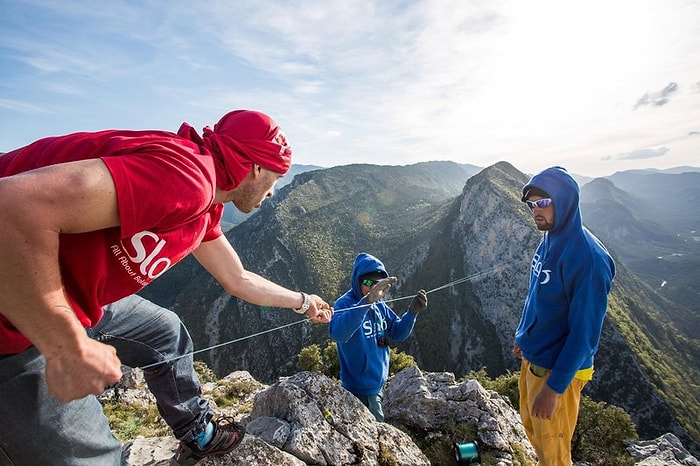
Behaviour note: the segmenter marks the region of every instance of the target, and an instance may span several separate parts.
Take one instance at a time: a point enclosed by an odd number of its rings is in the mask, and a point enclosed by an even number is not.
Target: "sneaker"
[[[231,451],[237,447],[243,439],[245,432],[245,427],[235,422],[233,418],[229,417],[222,417],[213,422],[215,430],[211,441],[202,449],[196,441],[190,442],[181,441],[176,454],[170,461],[170,466],[192,466],[205,457],[222,455]]]

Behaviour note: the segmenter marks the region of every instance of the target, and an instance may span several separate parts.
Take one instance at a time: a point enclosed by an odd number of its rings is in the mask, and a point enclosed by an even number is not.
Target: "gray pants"
[[[49,393],[44,380],[45,359],[32,347],[18,355],[0,356],[0,411],[2,418],[0,425],[0,466],[78,465],[109,466],[122,464],[121,444],[112,434],[99,402],[93,395],[64,404],[58,401]],[[138,296],[131,296],[105,307],[105,316],[89,333],[97,340],[115,347],[123,364],[132,367],[141,367],[191,353],[192,347],[191,338],[177,315]],[[143,370],[149,388],[157,400],[158,409],[176,437],[190,442],[197,433],[201,432],[212,417],[208,402],[201,398],[200,385],[192,366],[190,355]]]

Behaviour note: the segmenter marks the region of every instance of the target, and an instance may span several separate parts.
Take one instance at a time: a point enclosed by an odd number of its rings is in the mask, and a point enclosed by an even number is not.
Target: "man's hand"
[[[316,295],[309,295],[310,305],[306,314],[313,323],[329,323],[333,314],[333,308],[328,305],[323,299]]]
[[[522,359],[522,352],[520,347],[514,342],[513,350],[513,354],[519,359]]]
[[[409,306],[409,310],[413,315],[417,315],[423,311],[427,308],[428,301],[426,292],[421,288],[413,298]]]
[[[397,277],[388,277],[378,281],[378,282],[373,285],[366,297],[366,299],[370,304],[375,302],[382,298],[385,292],[389,290],[393,284],[397,282]]]
[[[540,392],[535,399],[532,408],[531,413],[533,417],[551,420],[557,407],[558,401],[560,395],[545,384]]]
[[[93,340],[87,337],[80,344],[61,353],[46,358],[45,376],[47,385],[51,394],[61,402],[65,403],[82,398],[88,395],[98,395],[104,392],[105,388],[118,382],[122,375],[121,364],[114,347]]]

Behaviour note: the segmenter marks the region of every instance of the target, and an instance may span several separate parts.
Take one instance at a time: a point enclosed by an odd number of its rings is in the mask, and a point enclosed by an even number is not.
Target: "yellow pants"
[[[571,449],[571,442],[577,421],[581,392],[588,381],[574,378],[565,391],[559,398],[556,410],[551,420],[536,418],[530,415],[534,400],[544,386],[549,376],[549,370],[544,377],[539,377],[530,371],[530,362],[522,359],[519,383],[520,403],[520,414],[527,436],[535,450],[538,458],[537,466],[572,466]]]

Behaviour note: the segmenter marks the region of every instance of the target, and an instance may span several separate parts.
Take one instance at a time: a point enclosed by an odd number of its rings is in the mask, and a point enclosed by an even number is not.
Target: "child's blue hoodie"
[[[380,393],[388,377],[389,363],[389,346],[379,346],[377,340],[380,335],[399,342],[409,337],[417,317],[406,311],[400,319],[382,299],[369,306],[361,293],[359,277],[372,272],[379,272],[386,277],[387,273],[382,262],[370,254],[360,253],[355,260],[351,276],[352,287],[334,303],[334,314],[329,325],[329,336],[337,342],[341,381],[344,388],[356,395],[374,395]]]
[[[552,370],[546,385],[559,393],[563,393],[578,370],[591,368],[598,345],[607,306],[607,299],[615,273],[615,265],[607,250],[594,235],[583,226],[579,205],[579,188],[576,182],[564,168],[552,167],[533,177],[523,189],[523,201],[531,187],[536,187],[547,192],[553,201],[554,211],[554,227],[545,232],[531,263],[529,290],[521,320],[515,334],[515,341],[522,351],[523,357],[534,364]]]

